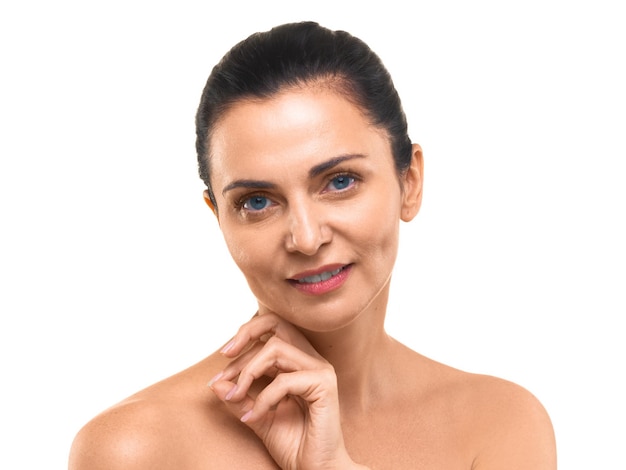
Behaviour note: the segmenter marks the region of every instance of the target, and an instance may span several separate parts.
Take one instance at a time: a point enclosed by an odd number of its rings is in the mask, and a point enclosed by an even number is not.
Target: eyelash
[[[254,194],[247,194],[238,199],[234,201],[234,209],[240,212],[244,212],[249,214],[252,213],[258,213],[263,212],[266,208],[255,211],[248,209],[244,207],[251,199],[256,198],[265,198],[271,201],[270,197],[262,194],[252,193]]]
[[[332,174],[326,181],[323,192],[340,193],[346,192],[353,188],[355,184],[362,180],[356,175],[357,174],[347,171]],[[253,193],[251,194],[247,194],[236,200],[234,206],[236,210],[245,212],[248,214],[259,214],[265,211],[267,207],[257,210],[251,210],[244,207],[252,198],[264,198],[272,202],[270,197],[262,193]],[[327,190],[328,186],[335,180],[339,178],[346,178],[351,180],[346,188],[331,190]]]
[[[324,188],[326,189],[333,181],[339,178],[345,178],[353,180],[349,184],[346,188],[338,189],[332,192],[343,192],[348,190],[354,186],[360,180],[354,173],[350,172],[341,172],[330,176]]]

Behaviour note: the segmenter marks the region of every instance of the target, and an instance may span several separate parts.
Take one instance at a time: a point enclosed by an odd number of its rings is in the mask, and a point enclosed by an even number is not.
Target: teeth
[[[343,268],[339,268],[332,271],[324,272],[320,274],[316,275],[308,276],[298,280],[299,283],[316,283],[330,279],[333,276],[339,273]]]

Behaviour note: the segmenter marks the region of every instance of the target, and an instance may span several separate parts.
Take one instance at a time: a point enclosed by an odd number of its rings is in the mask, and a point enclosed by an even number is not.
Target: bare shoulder
[[[477,439],[473,442],[475,455],[473,468],[479,470],[500,468],[517,469],[556,470],[556,448],[553,427],[548,413],[538,398],[525,388],[515,383],[492,376],[473,374],[463,374],[464,398],[467,429]]]
[[[210,358],[176,375],[143,390],[99,414],[87,423],[76,435],[70,453],[69,470],[164,469],[190,470],[198,468],[207,468],[225,458],[233,455],[231,447],[249,442],[252,448],[257,440],[247,435],[248,431],[242,423],[232,419],[220,405],[207,386],[207,381],[222,368],[219,358]],[[223,468],[219,465],[212,468]]]
[[[170,423],[173,418],[172,414],[165,411],[156,401],[139,397],[118,404],[101,413],[86,424],[78,433],[73,442],[70,454],[70,470],[94,469],[149,468],[164,468],[159,464],[167,454],[164,450],[168,434],[174,431]]]
[[[399,388],[404,394],[401,407],[403,417],[408,417],[412,427],[407,431],[420,436],[421,447],[414,445],[420,455],[428,455],[429,468],[470,468],[474,470],[506,469],[511,470],[556,470],[556,452],[553,428],[549,415],[539,399],[527,389],[513,382],[489,375],[471,373],[451,367],[407,349],[397,362],[400,366],[393,371],[403,385]],[[405,447],[410,448],[413,444],[409,441]]]

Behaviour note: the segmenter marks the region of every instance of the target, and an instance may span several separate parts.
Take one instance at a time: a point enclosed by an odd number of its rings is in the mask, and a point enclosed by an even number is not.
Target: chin
[[[319,333],[324,333],[339,330],[348,326],[363,314],[367,307],[371,302],[358,306],[350,305],[352,306],[345,305],[345,302],[329,302],[321,304],[318,299],[317,304],[302,305],[298,307],[282,305],[273,305],[271,306],[259,304],[261,313],[264,311],[272,311],[287,321],[299,328],[308,331]]]

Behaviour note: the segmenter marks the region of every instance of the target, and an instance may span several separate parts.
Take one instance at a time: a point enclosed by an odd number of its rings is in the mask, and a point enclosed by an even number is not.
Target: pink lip
[[[349,264],[350,265],[332,264],[316,269],[299,273],[289,280],[290,284],[300,292],[311,295],[322,295],[335,290],[341,287],[345,283],[349,276],[353,265]],[[301,283],[297,280],[307,277],[338,269],[343,268],[340,272],[326,280],[314,283]]]

